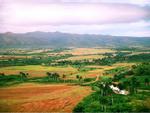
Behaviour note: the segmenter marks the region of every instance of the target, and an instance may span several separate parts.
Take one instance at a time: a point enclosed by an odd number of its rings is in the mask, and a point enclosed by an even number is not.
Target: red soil
[[[90,94],[91,90],[89,87],[74,86],[64,85],[47,85],[25,84],[22,86],[13,87],[5,88],[1,88],[0,91],[0,101],[1,99],[0,106],[1,111],[22,112],[72,112],[73,109],[76,105],[78,103],[85,97]]]

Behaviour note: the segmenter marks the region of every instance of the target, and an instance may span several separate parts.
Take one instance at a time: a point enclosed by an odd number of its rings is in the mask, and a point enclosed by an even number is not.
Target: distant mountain
[[[100,46],[107,47],[115,47],[140,46],[150,46],[150,37],[136,37],[118,36],[100,35],[90,34],[92,35],[86,34],[73,34],[57,32],[37,32],[19,33],[14,33],[9,32],[5,33],[0,33],[0,48],[41,48],[47,47],[54,48],[58,48],[77,47],[102,47]]]

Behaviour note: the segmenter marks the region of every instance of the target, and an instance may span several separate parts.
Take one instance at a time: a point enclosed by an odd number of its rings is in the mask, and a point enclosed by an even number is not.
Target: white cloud
[[[82,25],[89,24],[101,24],[116,23],[133,22],[138,21],[145,18],[146,17],[148,12],[144,9],[140,7],[132,5],[126,5],[120,4],[116,5],[112,4],[83,4],[75,3],[77,4],[69,3],[66,3],[62,4],[51,4],[39,5],[19,4],[13,4],[6,6],[2,12],[2,13],[5,12],[4,16],[1,18],[3,18],[5,23],[3,24],[20,25],[29,25],[40,24],[57,25],[61,25],[66,24],[71,25],[84,24]]]
[[[142,5],[146,5],[150,4],[150,1],[148,0],[38,0],[39,1],[37,2],[37,0],[13,0],[12,2],[21,2],[28,3],[26,2],[31,3],[35,2],[33,3],[67,3],[65,2],[70,3],[100,3],[104,2],[109,3],[122,3],[133,4]],[[5,0],[6,2],[9,1],[10,3],[10,0]]]
[[[4,0],[0,5],[1,10],[0,11],[0,32],[12,31],[13,32],[20,32],[43,31],[56,31],[74,33],[78,33],[83,34],[87,33],[92,34],[105,34],[109,35],[140,36],[150,36],[149,27],[150,23],[144,21],[145,19],[149,20],[149,11],[140,6],[148,5],[150,4],[149,0],[89,0],[87,3],[87,0],[76,0],[77,3],[73,3],[72,0],[37,0],[22,0]],[[97,4],[91,4],[95,2]],[[121,3],[123,4],[116,4]]]

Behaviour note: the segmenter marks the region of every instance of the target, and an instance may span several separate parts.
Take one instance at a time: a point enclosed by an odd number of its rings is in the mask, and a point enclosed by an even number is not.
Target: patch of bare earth
[[[60,85],[50,85],[32,84],[24,84],[20,85],[6,88],[0,88],[0,111],[22,112],[72,112],[73,109],[81,100],[92,92],[90,88],[88,87],[74,86],[62,84]]]

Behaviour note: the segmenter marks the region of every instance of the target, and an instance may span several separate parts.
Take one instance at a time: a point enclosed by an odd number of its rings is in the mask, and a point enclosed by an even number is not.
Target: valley
[[[115,107],[118,98],[133,98],[134,94],[135,98],[131,103],[139,100],[138,94],[145,97],[139,101],[139,105],[141,105],[141,102],[149,102],[150,97],[148,93],[150,90],[147,86],[144,85],[149,75],[149,70],[146,70],[147,66],[149,66],[150,59],[149,48],[128,48],[124,49],[120,48],[99,48],[78,48],[44,49],[5,49],[0,51],[0,111],[17,112],[78,112],[78,110],[84,112],[90,112],[94,110],[101,111],[105,111],[102,106],[99,102],[103,102],[96,98],[105,98],[111,101],[111,96],[105,97],[110,94],[114,96],[114,106],[111,107],[107,102],[104,104],[106,107],[106,111],[113,110],[119,111]],[[103,88],[98,85],[102,83],[116,85],[117,87],[125,89],[130,92],[130,94],[122,97],[122,95],[116,94],[113,92],[104,94],[103,97],[100,92]],[[137,89],[138,93],[134,93],[131,88],[127,85],[125,85],[127,81],[129,85],[130,82],[135,77],[140,84]],[[138,111],[137,106],[133,108],[130,109],[118,108],[122,111]],[[142,73],[140,70],[136,71],[140,65],[144,65]],[[146,109],[150,109],[147,103],[143,105],[146,106]],[[88,106],[95,106],[96,110]],[[128,102],[124,102],[125,105],[130,105]],[[109,89],[107,86],[105,89]],[[93,94],[93,100],[91,97]],[[91,103],[87,103],[88,100]],[[138,75],[140,73],[143,75]]]

